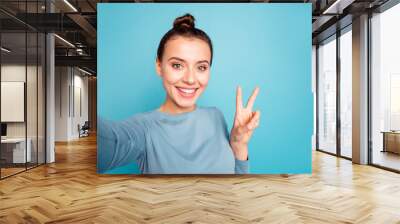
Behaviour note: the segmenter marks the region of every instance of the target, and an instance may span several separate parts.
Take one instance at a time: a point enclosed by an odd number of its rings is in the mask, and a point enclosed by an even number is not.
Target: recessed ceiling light
[[[64,0],[64,1],[74,12],[78,12],[78,10],[69,2],[67,1],[69,0]]]
[[[3,51],[7,53],[10,53],[12,51],[4,47],[1,47],[1,51]]]
[[[78,67],[78,71],[79,70],[84,73],[91,76],[93,75],[89,72]]]
[[[53,35],[65,43],[73,48],[75,48],[75,45],[74,45],[70,42],[60,36],[56,34]]]
[[[344,9],[353,3],[356,0],[337,0],[327,8],[322,14],[342,14]]]

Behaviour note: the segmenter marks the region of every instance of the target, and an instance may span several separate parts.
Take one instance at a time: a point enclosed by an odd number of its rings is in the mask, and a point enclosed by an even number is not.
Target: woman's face
[[[163,84],[168,96],[167,100],[172,101],[179,110],[190,110],[194,108],[197,99],[202,93],[208,84],[210,72],[210,66],[211,52],[207,43],[201,39],[195,38],[190,38],[178,36],[167,41],[161,61],[157,60],[156,67],[157,72],[163,80]]]

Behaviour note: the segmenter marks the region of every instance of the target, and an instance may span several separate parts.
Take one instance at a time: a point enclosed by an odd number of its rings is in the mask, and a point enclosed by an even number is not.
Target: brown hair
[[[173,24],[173,28],[170,29],[162,38],[159,44],[157,52],[157,58],[160,62],[161,61],[164,51],[166,43],[173,37],[177,36],[181,36],[191,38],[197,38],[202,40],[206,42],[208,45],[210,49],[211,52],[210,67],[212,63],[213,53],[213,49],[211,40],[207,34],[203,31],[201,29],[195,28],[195,19],[192,15],[188,13],[184,15],[176,18]]]

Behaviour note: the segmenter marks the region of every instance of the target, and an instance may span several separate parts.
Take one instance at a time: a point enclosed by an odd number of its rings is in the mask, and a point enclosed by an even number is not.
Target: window
[[[371,57],[372,61],[371,82],[371,125],[372,151],[370,156],[373,164],[397,170],[400,170],[400,133],[395,131],[400,131],[400,65],[399,61],[400,43],[400,36],[398,24],[400,20],[400,3],[393,7],[379,14],[374,14],[371,20]]]
[[[318,149],[332,153],[336,153],[336,40],[336,36],[331,36],[326,42],[319,45],[318,50],[318,120]]]
[[[351,25],[341,32],[340,41],[340,145],[340,154],[345,157],[352,158],[352,36]]]

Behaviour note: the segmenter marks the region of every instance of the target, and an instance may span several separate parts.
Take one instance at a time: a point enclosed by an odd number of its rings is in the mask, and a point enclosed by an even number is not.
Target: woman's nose
[[[195,75],[193,70],[191,69],[189,69],[185,74],[183,81],[189,84],[194,84],[195,82]]]

